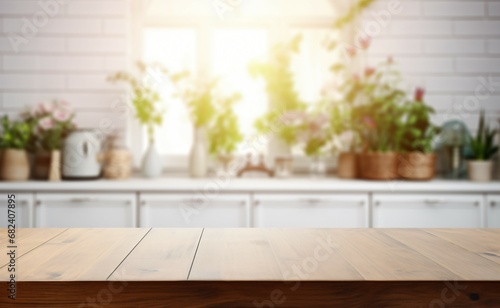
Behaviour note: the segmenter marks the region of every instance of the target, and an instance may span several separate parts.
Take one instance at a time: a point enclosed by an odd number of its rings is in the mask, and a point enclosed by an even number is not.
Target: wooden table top
[[[56,281],[60,282],[95,281],[313,281],[500,281],[500,229],[165,229],[18,229],[17,234],[17,282],[34,282]],[[7,230],[3,229],[0,234],[0,281],[8,281]]]

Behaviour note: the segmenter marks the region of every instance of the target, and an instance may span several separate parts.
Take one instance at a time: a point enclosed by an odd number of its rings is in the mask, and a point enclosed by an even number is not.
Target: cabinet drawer
[[[249,227],[249,208],[250,204],[248,195],[229,194],[219,195],[215,197],[205,197],[196,193],[191,194],[141,194],[140,199],[140,227],[147,227],[172,228],[242,228]]]
[[[481,218],[481,211],[483,203],[483,195],[473,195],[417,194],[374,194],[373,199],[373,226],[383,228],[478,228],[482,227]]]
[[[265,195],[263,194],[254,196],[254,223],[255,227],[272,228],[359,228],[367,227],[368,215],[368,195],[345,195],[323,194],[279,194]]]
[[[33,218],[32,214],[33,204],[33,194],[28,193],[24,193],[0,192],[0,195],[3,200],[0,203],[0,228],[6,228],[8,225],[8,200],[10,195],[15,195],[15,224],[17,228],[28,228],[33,227]]]
[[[486,227],[489,228],[500,228],[500,195],[488,195],[487,199],[486,212]]]
[[[35,213],[36,227],[47,228],[118,228],[135,227],[136,213],[136,194],[106,194],[92,193],[84,194],[81,193],[77,194],[36,194]]]

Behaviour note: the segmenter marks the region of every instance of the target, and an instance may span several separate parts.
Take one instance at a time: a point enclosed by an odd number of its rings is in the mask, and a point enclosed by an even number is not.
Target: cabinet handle
[[[99,199],[87,198],[74,198],[69,200],[71,201],[69,202],[75,203],[79,203],[92,202],[96,202],[100,201]]]
[[[375,206],[380,206],[381,204],[381,202],[379,201],[375,201]]]
[[[42,205],[42,201],[38,200],[36,200],[35,203],[36,206],[41,206]]]
[[[302,203],[317,204],[322,202],[324,200],[320,199],[304,199],[306,200],[301,200],[301,204]]]
[[[24,200],[23,200],[18,203],[22,206],[24,206],[28,205],[28,201]]]
[[[480,202],[475,202],[474,205],[475,207],[479,207],[480,206]]]
[[[258,200],[256,200],[253,202],[254,206],[258,206],[262,203]]]
[[[148,203],[144,200],[143,199],[140,203],[141,206],[146,206],[147,204]]]
[[[360,206],[365,206],[366,204],[366,202],[365,201],[361,201],[360,204]]]
[[[494,201],[491,202],[491,207],[494,207],[498,204]]]
[[[444,200],[436,199],[428,199],[424,200],[424,203],[428,205],[436,205],[441,203],[445,203],[445,201]]]

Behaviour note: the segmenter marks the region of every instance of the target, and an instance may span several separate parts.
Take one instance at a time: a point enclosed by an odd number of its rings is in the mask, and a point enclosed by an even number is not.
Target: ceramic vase
[[[48,178],[49,181],[54,182],[61,181],[61,151],[59,150],[54,150],[51,152],[50,159],[50,167],[49,171]]]
[[[160,155],[159,154],[154,143],[155,142],[150,142],[149,146],[143,158],[142,167],[142,175],[146,178],[157,178],[161,176],[163,168]]]
[[[208,172],[209,157],[208,152],[208,144],[207,131],[205,127],[196,127],[194,130],[193,142],[192,147],[190,153],[189,162],[189,166],[190,176],[194,178],[202,178],[207,176]]]

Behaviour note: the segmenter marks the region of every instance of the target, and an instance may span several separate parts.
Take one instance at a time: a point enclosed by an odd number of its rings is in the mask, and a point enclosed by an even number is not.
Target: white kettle
[[[62,175],[64,179],[71,180],[90,180],[97,179],[101,176],[102,168],[102,140],[99,139],[98,135],[91,130],[78,130],[73,132],[65,139],[63,149],[63,154]]]

